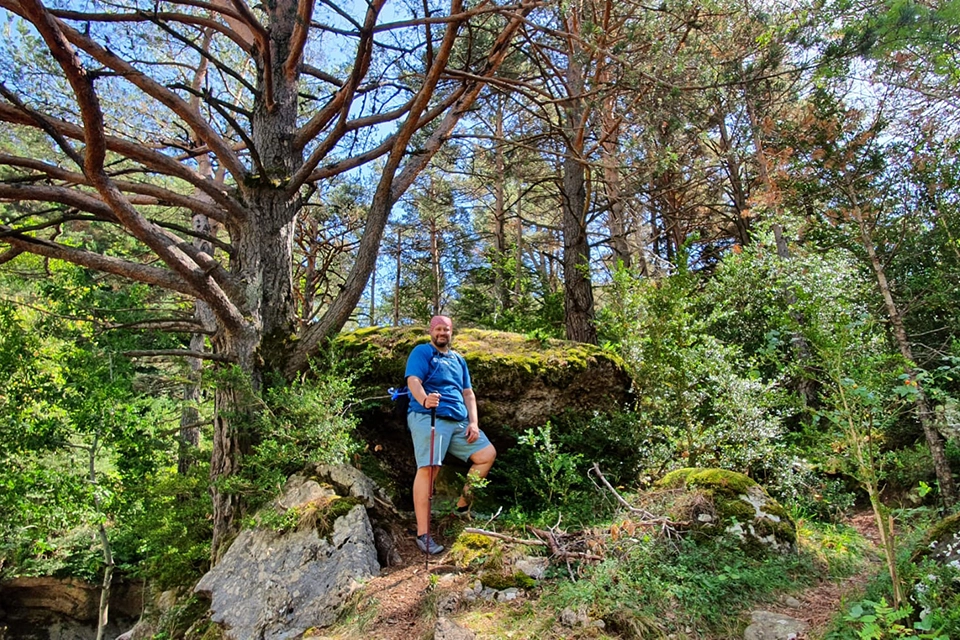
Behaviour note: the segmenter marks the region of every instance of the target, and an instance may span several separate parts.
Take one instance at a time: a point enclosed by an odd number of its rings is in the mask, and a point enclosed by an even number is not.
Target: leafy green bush
[[[248,428],[253,449],[245,458],[241,473],[226,480],[223,490],[243,494],[252,511],[278,493],[288,477],[312,463],[343,463],[361,446],[354,437],[357,418],[348,412],[353,396],[353,378],[331,353],[325,369],[315,361],[309,372],[288,383],[274,379],[262,396],[248,389],[245,377],[229,370],[220,375],[217,384],[228,385],[241,392],[251,413],[239,416],[240,428]]]
[[[607,315],[608,333],[617,339],[623,359],[633,378],[638,401],[635,420],[643,434],[653,434],[652,442],[664,445],[652,449],[646,468],[656,474],[677,466],[721,467],[764,477],[768,487],[790,481],[796,457],[784,442],[784,417],[796,412],[796,401],[784,390],[779,377],[763,378],[756,357],[746,355],[738,345],[723,342],[710,333],[710,313],[705,304],[699,279],[693,274],[681,272],[656,282],[622,271],[614,275],[618,307]]]
[[[918,638],[932,640],[950,640],[952,636],[942,633],[940,629],[934,629],[932,619],[930,615],[911,624],[913,609],[910,605],[905,604],[898,608],[891,607],[883,597],[877,601],[865,600],[854,603],[843,618],[847,629],[826,635],[827,640],[853,639],[866,640],[885,640],[899,638]]]
[[[132,575],[150,581],[159,590],[193,584],[209,567],[212,526],[208,475],[210,466],[205,463],[194,466],[187,475],[178,474],[174,468],[164,469],[144,479],[137,492],[140,496],[139,504],[126,520],[120,522],[115,534],[115,545],[121,560],[120,568]]]

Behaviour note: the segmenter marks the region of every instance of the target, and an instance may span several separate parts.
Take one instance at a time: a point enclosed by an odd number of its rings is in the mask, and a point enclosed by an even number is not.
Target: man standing
[[[496,450],[484,433],[479,429],[476,400],[465,360],[451,348],[453,334],[452,319],[440,315],[432,317],[429,328],[431,343],[416,345],[407,359],[405,376],[410,393],[410,405],[407,416],[408,426],[411,432],[418,467],[413,489],[413,500],[417,523],[417,544],[422,551],[432,554],[440,553],[444,547],[434,542],[429,533],[430,499],[433,481],[447,451],[471,465],[466,484],[457,504],[458,511],[469,510],[470,485],[471,479],[487,477],[496,457]],[[435,433],[431,452],[431,412],[436,409]]]

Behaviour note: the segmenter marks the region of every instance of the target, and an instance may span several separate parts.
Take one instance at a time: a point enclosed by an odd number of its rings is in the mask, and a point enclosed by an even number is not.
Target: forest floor
[[[320,635],[304,636],[313,640],[351,640],[359,637],[380,640],[416,640],[432,637],[436,618],[435,610],[439,594],[462,591],[476,577],[468,573],[462,573],[455,567],[445,563],[446,552],[430,558],[428,564],[411,536],[403,541],[400,551],[403,561],[400,565],[386,569],[378,576],[368,581],[353,602],[349,623],[340,628],[325,629]],[[797,640],[812,640],[822,637],[829,623],[848,601],[859,597],[868,581],[883,568],[878,552],[879,536],[872,511],[858,512],[845,521],[869,542],[866,567],[852,576],[839,580],[825,580],[800,592],[789,594],[799,602],[800,606],[786,604],[786,600],[757,607],[805,621],[810,629]],[[508,603],[478,603],[475,607],[483,610],[472,620],[481,622],[485,629],[513,629],[501,635],[488,635],[478,631],[478,638],[526,638],[525,631],[514,624],[499,624],[497,618],[507,616],[527,603],[535,601],[535,596],[525,598]]]

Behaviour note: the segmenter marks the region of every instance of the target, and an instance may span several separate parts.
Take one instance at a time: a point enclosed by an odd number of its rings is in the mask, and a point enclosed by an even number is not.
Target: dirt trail
[[[876,550],[879,549],[879,534],[874,516],[871,511],[864,511],[854,515],[845,522],[854,528],[871,543],[873,552],[867,554],[866,559],[868,565],[861,571],[838,582],[824,581],[794,596],[800,603],[799,609],[782,604],[763,608],[807,622],[809,631],[797,640],[807,640],[821,637],[827,625],[850,596],[857,597],[868,581],[874,577],[882,568],[882,562]]]
[[[436,606],[433,585],[439,582],[442,591],[460,590],[474,577],[468,574],[456,574],[455,568],[444,563],[446,552],[429,558],[429,566],[425,566],[424,557],[411,538],[403,540],[400,551],[403,561],[400,566],[387,569],[367,583],[358,599],[354,616],[362,621],[362,638],[373,640],[416,640],[431,636],[435,619],[430,610]],[[768,605],[761,608],[805,621],[810,625],[810,631],[797,640],[808,640],[822,636],[826,626],[849,596],[855,596],[880,569],[882,564],[877,554],[868,554],[872,564],[855,575],[838,582],[825,581],[793,596],[801,603],[798,608],[784,604]],[[876,547],[880,542],[872,512],[855,514],[847,522]],[[329,635],[312,636],[317,640],[351,640],[358,637],[356,625],[349,630]]]
[[[434,617],[429,609],[435,606],[432,585],[438,582],[444,591],[462,588],[472,578],[468,574],[457,575],[455,567],[444,564],[447,550],[437,556],[431,556],[426,564],[424,554],[417,548],[413,538],[403,539],[399,551],[403,560],[400,565],[383,570],[381,574],[366,583],[356,606],[355,617],[366,621],[362,624],[362,637],[372,640],[418,640],[425,637],[432,637]],[[357,637],[355,627],[349,635],[320,635],[316,639],[343,640]]]

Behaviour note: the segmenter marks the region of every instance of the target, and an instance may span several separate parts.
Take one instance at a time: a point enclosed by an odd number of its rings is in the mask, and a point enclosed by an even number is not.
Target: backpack
[[[411,395],[408,387],[405,384],[397,387],[392,387],[387,390],[394,403],[393,410],[393,415],[395,419],[405,421],[409,408]],[[428,372],[426,379],[423,380],[424,386],[433,375],[439,367],[437,367]],[[450,350],[458,360],[462,359],[459,353]]]

